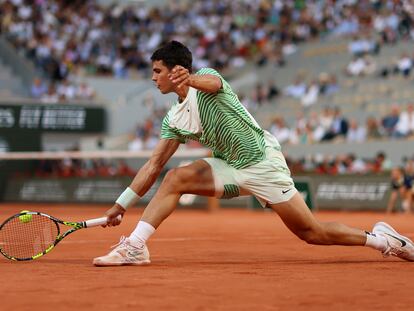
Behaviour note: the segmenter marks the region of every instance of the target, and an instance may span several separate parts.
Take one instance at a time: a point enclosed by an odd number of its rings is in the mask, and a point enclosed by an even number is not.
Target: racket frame
[[[80,229],[97,226],[104,225],[107,223],[107,217],[103,217],[79,222],[72,222],[64,221],[50,215],[41,212],[31,211],[26,212],[21,212],[17,214],[11,216],[4,221],[0,226],[0,232],[4,225],[16,218],[26,215],[37,215],[45,217],[49,219],[54,222],[57,227],[57,235],[52,243],[43,251],[30,257],[24,258],[17,258],[6,253],[3,249],[0,243],[0,253],[8,259],[15,261],[28,261],[37,259],[48,253],[62,240],[67,236],[72,233]],[[61,234],[60,228],[59,224],[71,227],[72,228]]]

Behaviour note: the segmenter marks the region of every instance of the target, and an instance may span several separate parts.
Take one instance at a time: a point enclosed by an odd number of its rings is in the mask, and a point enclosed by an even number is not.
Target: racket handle
[[[108,218],[106,217],[99,217],[101,218],[97,218],[88,220],[85,221],[85,225],[87,228],[92,227],[99,226],[107,224]],[[122,220],[122,216],[120,215],[118,215],[117,218],[120,222]]]

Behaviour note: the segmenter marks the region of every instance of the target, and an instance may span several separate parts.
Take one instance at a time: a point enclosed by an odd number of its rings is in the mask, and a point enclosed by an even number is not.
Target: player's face
[[[160,61],[154,61],[152,64],[152,80],[156,85],[160,92],[164,94],[169,93],[173,91],[174,87],[173,83],[170,80],[168,76],[170,72],[170,71],[164,64],[162,60],[158,60]]]

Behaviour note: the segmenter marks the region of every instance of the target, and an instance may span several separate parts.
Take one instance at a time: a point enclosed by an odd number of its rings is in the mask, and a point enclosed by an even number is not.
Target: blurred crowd
[[[101,7],[93,0],[5,0],[0,3],[1,22],[0,29],[18,49],[23,51],[30,58],[54,80],[63,80],[72,72],[82,71],[92,75],[110,75],[120,79],[137,73],[145,74],[149,66],[149,58],[154,49],[164,42],[175,39],[187,44],[194,53],[195,69],[208,66],[220,69],[231,67],[241,67],[248,61],[253,61],[260,66],[267,64],[279,66],[285,64],[286,56],[295,52],[299,43],[311,40],[329,33],[340,36],[352,36],[363,33],[369,35],[366,40],[358,39],[350,46],[351,52],[357,54],[362,50],[377,50],[380,42],[391,43],[402,37],[413,37],[413,17],[414,8],[411,1],[371,0],[356,1],[350,0],[325,1],[321,0],[251,0],[247,1],[211,0],[191,2],[171,1],[164,7],[148,7],[143,4],[123,5],[116,3],[109,7]],[[380,38],[375,41],[369,39],[372,32]]]
[[[61,178],[78,177],[100,177],[123,176],[127,176],[131,177],[135,176],[136,171],[130,167],[126,161],[122,159],[107,159],[103,158],[99,159],[76,159],[66,158],[62,160],[40,160],[36,162],[34,171],[28,172],[25,171],[16,173],[16,175],[27,175],[25,174],[33,175],[37,177],[57,177]]]
[[[301,44],[329,35],[351,37],[348,49],[352,59],[344,70],[351,77],[371,75],[377,73],[384,78],[392,74],[410,75],[413,65],[413,54],[403,53],[384,68],[378,68],[373,57],[380,52],[384,44],[393,44],[401,39],[414,40],[414,6],[410,0],[243,0],[239,1],[223,0],[210,0],[190,2],[171,1],[164,7],[148,7],[141,3],[126,5],[116,3],[108,7],[102,7],[92,0],[2,0],[0,4],[0,32],[12,42],[14,46],[44,72],[50,82],[37,78],[32,83],[31,96],[47,103],[53,103],[64,100],[95,98],[94,90],[84,83],[76,84],[72,76],[99,75],[121,78],[141,77],[148,75],[150,64],[150,55],[158,46],[174,38],[184,43],[193,51],[195,69],[203,67],[213,67],[222,71],[240,68],[249,62],[261,66],[283,66],[289,61],[288,56],[296,52]],[[382,117],[372,116],[363,121],[346,118],[338,107],[325,107],[321,113],[312,112],[307,115],[300,113],[290,124],[282,117],[275,117],[268,129],[283,144],[307,144],[327,141],[331,142],[342,141],[362,143],[371,139],[412,137],[414,130],[414,118],[413,105],[409,103],[403,110],[397,105],[392,105],[388,114]],[[341,88],[334,73],[321,73],[307,83],[300,74],[291,84],[281,90],[274,81],[258,84],[251,94],[241,94],[240,99],[245,106],[252,111],[280,96],[286,96],[299,99],[305,108],[316,103],[319,97],[335,94]],[[295,169],[326,173],[365,172],[377,170],[377,159],[359,159],[354,155],[344,155],[334,158],[325,157],[291,162]],[[166,110],[158,109],[136,128],[128,148],[135,151],[152,149],[158,141],[160,125]],[[49,170],[65,174],[65,164],[47,164],[54,168]],[[77,174],[84,174],[83,165],[72,164],[76,167]],[[200,147],[192,142],[188,147]],[[100,166],[92,163],[85,167]]]
[[[381,139],[397,139],[401,138],[408,139],[414,138],[414,104],[409,102],[403,110],[401,106],[396,104],[390,105],[390,111],[385,115],[379,118],[373,117],[368,117],[363,124],[355,118],[346,118],[338,107],[326,107],[319,113],[313,110],[307,118],[303,113],[299,113],[291,125],[288,125],[284,118],[280,116],[275,117],[272,121],[269,130],[278,140],[282,144],[309,144],[323,142],[336,142],[363,143],[370,140]]]
[[[37,99],[44,103],[53,104],[62,102],[79,101],[92,101],[95,97],[95,92],[89,85],[84,82],[79,84],[71,83],[67,78],[59,83],[51,82],[47,83],[42,79],[40,77],[36,77],[33,81],[30,90],[30,96],[35,99]]]
[[[335,156],[318,154],[309,156],[299,159],[295,159],[286,154],[286,160],[290,168],[293,175],[304,173],[308,173],[328,175],[378,173],[389,172],[393,167],[393,163],[389,160],[384,152],[380,152],[372,158],[359,158],[354,154],[342,154]],[[104,158],[90,159],[78,159],[67,158],[60,160],[42,160],[36,161],[35,170],[28,174],[33,174],[38,177],[95,177],[124,176],[134,176],[136,172],[125,159],[108,159]],[[405,163],[409,160],[404,159]],[[20,174],[27,174],[21,172]]]
[[[286,159],[293,175],[304,173],[313,173],[323,175],[363,174],[370,173],[374,174],[386,172],[390,171],[393,167],[393,163],[388,159],[385,152],[379,152],[371,158],[362,158],[352,153],[346,154],[340,154],[335,156],[331,155],[326,155],[320,154],[312,155],[299,159],[295,159],[286,154]],[[405,158],[404,161],[408,161]]]

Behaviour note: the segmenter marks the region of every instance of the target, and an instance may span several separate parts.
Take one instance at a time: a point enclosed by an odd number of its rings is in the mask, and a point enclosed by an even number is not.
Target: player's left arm
[[[171,71],[169,75],[170,80],[174,83],[178,85],[177,88],[179,89],[185,86],[189,86],[194,88],[202,92],[209,93],[217,93],[222,87],[222,80],[217,76],[210,74],[198,75],[194,74],[190,74],[189,70],[181,66],[177,65]]]

